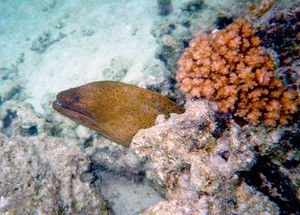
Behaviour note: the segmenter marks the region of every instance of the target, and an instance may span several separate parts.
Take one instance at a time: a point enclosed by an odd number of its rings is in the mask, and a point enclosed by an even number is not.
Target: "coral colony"
[[[209,98],[216,101],[221,111],[225,113],[230,112],[234,113],[234,115],[242,118],[254,125],[260,124],[262,122],[268,126],[285,125],[292,119],[292,115],[297,112],[297,107],[300,103],[299,97],[295,91],[285,88],[281,82],[275,78],[274,74],[275,64],[260,44],[260,39],[256,36],[256,32],[252,25],[245,19],[237,19],[234,23],[227,26],[225,30],[214,32],[210,35],[202,34],[196,36],[190,43],[178,63],[179,67],[179,72],[176,77],[176,80],[181,83],[181,91],[192,97],[201,98],[199,97]]]

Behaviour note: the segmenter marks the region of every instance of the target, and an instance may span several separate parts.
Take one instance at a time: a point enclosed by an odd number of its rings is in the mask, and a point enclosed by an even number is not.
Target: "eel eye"
[[[77,96],[73,98],[72,101],[72,102],[76,104],[77,103],[79,102],[79,97]]]

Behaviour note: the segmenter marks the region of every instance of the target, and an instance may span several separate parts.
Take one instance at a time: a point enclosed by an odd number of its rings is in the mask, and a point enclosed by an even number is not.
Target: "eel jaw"
[[[62,114],[67,116],[76,121],[82,121],[79,119],[83,118],[87,118],[94,121],[94,117],[91,114],[82,112],[82,111],[76,109],[68,106],[56,100],[56,101],[53,102],[52,105],[54,109]]]

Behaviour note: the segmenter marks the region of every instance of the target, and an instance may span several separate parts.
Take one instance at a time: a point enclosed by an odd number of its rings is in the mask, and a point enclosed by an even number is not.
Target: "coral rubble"
[[[50,46],[59,41],[65,37],[66,37],[66,35],[60,32],[58,35],[53,36],[50,31],[49,32],[45,32],[40,36],[32,42],[30,49],[38,53],[44,53]]]
[[[156,187],[160,192],[164,193],[168,201],[161,201],[146,210],[143,214],[242,214],[240,213],[259,214],[263,213],[270,214],[279,214],[279,209],[267,196],[251,187],[244,182],[237,173],[238,171],[247,170],[255,163],[255,154],[252,149],[255,144],[255,140],[250,142],[242,135],[240,127],[232,123],[230,127],[224,131],[220,136],[215,138],[212,134],[218,129],[218,119],[216,114],[217,106],[204,100],[189,101],[186,106],[187,109],[185,113],[180,115],[174,114],[167,120],[162,116],[158,117],[156,126],[139,131],[132,141],[131,149],[140,156],[148,159],[150,165],[146,172],[147,177],[152,180]]]
[[[254,125],[260,124],[262,122],[268,126],[285,125],[292,119],[292,115],[298,111],[298,106],[300,103],[299,97],[296,91],[290,89],[286,89],[280,81],[275,78],[274,71],[275,66],[273,61],[260,45],[261,41],[256,35],[256,32],[252,25],[245,19],[237,19],[234,23],[227,26],[225,30],[214,32],[210,35],[202,34],[198,35],[189,43],[189,47],[185,51],[178,62],[179,68],[179,72],[176,77],[176,80],[181,83],[181,91],[189,94],[190,97],[202,97],[209,98],[216,101],[221,111],[225,113],[232,112],[235,116],[243,118],[247,121]]]

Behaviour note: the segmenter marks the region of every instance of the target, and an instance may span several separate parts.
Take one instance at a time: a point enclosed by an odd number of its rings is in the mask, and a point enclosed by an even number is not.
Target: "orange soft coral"
[[[176,80],[181,83],[181,92],[188,93],[189,97],[203,98],[210,98],[217,101],[220,110],[226,113],[233,112],[235,116],[241,117],[248,121],[254,125],[264,122],[267,126],[276,126],[278,123],[284,125],[291,119],[291,115],[297,112],[297,108],[299,104],[299,97],[296,91],[286,90],[283,86],[281,82],[274,78],[274,63],[264,50],[260,45],[261,41],[255,34],[253,26],[245,19],[238,19],[235,23],[231,24],[224,30],[219,31],[210,35],[201,34],[196,36],[189,44],[178,63],[179,69]]]

